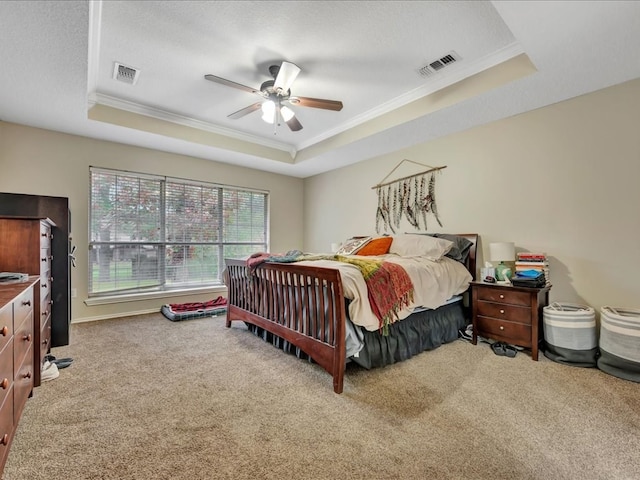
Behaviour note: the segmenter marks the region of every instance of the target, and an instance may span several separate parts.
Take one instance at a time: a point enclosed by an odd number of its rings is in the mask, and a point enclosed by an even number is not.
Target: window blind
[[[126,294],[145,291],[221,285],[225,257],[244,257],[256,251],[267,251],[268,213],[268,193],[236,187],[91,167],[90,172],[90,227],[89,296]]]

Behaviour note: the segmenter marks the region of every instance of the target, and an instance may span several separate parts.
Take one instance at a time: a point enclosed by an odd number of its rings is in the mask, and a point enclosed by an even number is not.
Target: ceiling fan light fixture
[[[275,103],[269,100],[262,103],[261,107],[262,115],[262,119],[267,123],[273,124],[275,120],[275,116],[276,112]]]
[[[287,122],[293,118],[295,114],[294,113],[291,109],[286,106],[282,106],[280,110],[282,116],[285,122]]]
[[[289,62],[283,61],[278,70],[273,87],[275,91],[281,94],[284,94],[289,91],[291,86],[297,77],[301,70],[298,66],[294,64]]]

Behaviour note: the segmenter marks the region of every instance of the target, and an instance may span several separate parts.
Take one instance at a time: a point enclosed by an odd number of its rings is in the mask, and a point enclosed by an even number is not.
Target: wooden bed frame
[[[245,260],[226,259],[225,281],[228,287],[226,327],[231,327],[231,322],[239,320],[258,326],[298,347],[333,376],[334,393],[342,393],[346,359],[345,321],[346,317],[345,301],[339,270],[335,269],[302,265],[295,263],[262,263],[251,274]],[[478,234],[456,234],[472,241],[466,266],[475,279]]]

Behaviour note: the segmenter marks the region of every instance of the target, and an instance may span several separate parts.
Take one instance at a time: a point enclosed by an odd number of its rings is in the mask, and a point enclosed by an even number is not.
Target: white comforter
[[[435,261],[422,257],[402,257],[392,254],[378,256],[360,257],[352,256],[356,258],[382,260],[400,265],[404,268],[411,279],[414,287],[414,302],[400,312],[398,318],[403,319],[410,315],[415,307],[421,307],[434,309],[445,304],[448,299],[467,290],[472,277],[465,267],[460,263],[447,257]],[[379,321],[372,311],[369,303],[366,283],[359,269],[351,264],[328,260],[299,261],[296,263],[336,269],[340,271],[344,295],[351,300],[349,307],[349,316],[352,322],[370,331],[375,331],[379,329]]]

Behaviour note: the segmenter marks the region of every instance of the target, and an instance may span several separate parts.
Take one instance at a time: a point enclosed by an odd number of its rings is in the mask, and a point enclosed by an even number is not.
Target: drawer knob
[[[29,300],[27,300],[22,302],[22,306],[31,306],[31,301]]]
[[[504,314],[505,312],[502,308],[500,311],[501,314]]]
[[[42,283],[42,288],[47,288],[47,283]]]
[[[4,326],[0,331],[1,335],[3,336],[7,336],[9,331],[7,326]]]
[[[48,339],[44,339],[42,342],[42,344],[46,346],[48,343]]]
[[[504,299],[504,294],[500,294],[499,297],[500,299]]]
[[[2,437],[1,441],[0,439],[0,444],[5,445],[5,447],[8,443],[9,438],[8,434],[5,433]]]
[[[26,373],[22,376],[26,379],[32,378],[31,377],[31,372],[28,372]]]
[[[4,378],[0,383],[0,387],[4,390],[6,390],[7,389],[9,385],[9,381],[8,378]]]
[[[499,328],[501,329],[499,330],[504,330],[504,326],[501,325]]]
[[[28,334],[23,336],[23,340],[27,342],[30,342],[32,338],[32,335],[30,334]]]
[[[42,263],[43,262],[46,262],[47,260],[46,256],[45,258],[41,258]]]

